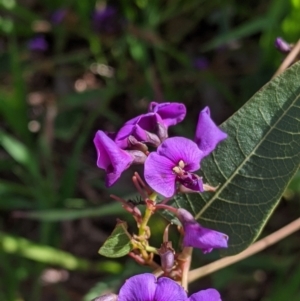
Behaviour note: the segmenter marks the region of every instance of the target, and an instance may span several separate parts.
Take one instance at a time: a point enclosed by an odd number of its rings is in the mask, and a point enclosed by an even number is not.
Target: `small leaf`
[[[121,257],[126,255],[132,250],[131,237],[127,230],[127,223],[122,221],[119,221],[112,233],[108,238],[103,245],[99,250],[99,254],[100,254],[107,257],[114,258]]]
[[[204,226],[229,234],[229,248],[222,250],[222,254],[231,255],[241,252],[251,244],[258,236],[280,199],[284,191],[298,169],[300,162],[300,63],[296,63],[281,75],[275,78],[267,84],[257,93],[239,110],[220,127],[229,135],[227,139],[219,145],[215,151],[201,162],[201,168],[206,182],[214,186],[220,185],[215,193],[189,194],[176,197],[175,202],[178,207],[182,207],[193,213],[198,221]]]

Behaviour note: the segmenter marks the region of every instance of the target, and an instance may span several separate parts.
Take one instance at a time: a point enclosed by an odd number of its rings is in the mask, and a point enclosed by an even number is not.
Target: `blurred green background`
[[[117,289],[127,276],[149,270],[136,264],[131,259],[109,260],[98,255],[98,249],[113,229],[117,217],[127,220],[134,231],[132,220],[108,195],[114,193],[127,199],[132,196],[131,186],[124,181],[108,190],[104,186],[104,173],[96,167],[96,153],[92,142],[96,129],[115,131],[125,121],[146,110],[150,101],[179,101],[187,105],[188,113],[185,121],[170,130],[172,134],[192,137],[199,110],[208,105],[211,109],[213,118],[219,125],[240,107],[263,85],[271,78],[285,56],[274,48],[275,37],[281,36],[290,43],[296,43],[300,36],[300,0],[239,1],[235,0],[135,0],[121,1],[39,0],[0,0],[0,301],[79,300],[88,301],[100,294]],[[265,301],[300,300],[300,260],[299,232],[263,252],[239,263],[197,281],[191,285],[191,291],[214,286],[220,291],[224,301]],[[265,229],[263,235],[273,232],[299,216],[300,175],[297,175]],[[158,217],[152,224],[153,241],[159,243],[165,222]],[[197,267],[217,258],[218,254],[205,256],[195,251],[193,265]]]

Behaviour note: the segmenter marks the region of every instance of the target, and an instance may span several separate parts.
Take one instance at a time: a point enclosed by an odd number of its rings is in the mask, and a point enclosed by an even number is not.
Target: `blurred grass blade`
[[[1,251],[18,256],[24,257],[34,261],[51,265],[54,265],[70,270],[93,271],[110,273],[114,274],[118,274],[122,269],[122,265],[114,261],[106,261],[95,263],[82,258],[77,257],[67,252],[62,251],[45,245],[38,244],[24,238],[8,235],[0,231],[0,251]]]
[[[0,144],[14,160],[18,163],[22,165],[29,171],[32,176],[37,177],[38,173],[38,168],[37,161],[34,159],[36,158],[32,152],[24,144],[17,140],[13,137],[5,132],[0,130]]]
[[[4,97],[0,102],[0,111],[11,128],[14,131],[25,141],[29,142],[31,138],[30,133],[27,127],[28,123],[27,105],[26,102],[25,82],[24,82],[22,69],[20,63],[20,56],[16,39],[13,28],[13,30],[9,38],[9,45],[10,67],[10,73],[12,74],[13,82],[13,90],[11,94],[6,93],[6,97]]]
[[[21,184],[19,184],[7,181],[1,179],[0,186],[0,195],[11,193],[15,193],[26,196],[32,196],[32,193],[29,188]]]
[[[230,42],[230,41],[246,37],[255,34],[264,30],[269,26],[270,26],[269,21],[265,16],[264,17],[260,17],[253,20],[247,22],[235,28],[224,34],[220,35],[213,39],[209,42],[205,44],[201,48],[202,52],[207,51],[214,49],[223,45]]]
[[[126,214],[126,212],[119,203],[112,203],[107,205],[96,208],[82,209],[58,209],[41,211],[25,212],[15,212],[14,216],[17,217],[24,217],[24,218],[40,220],[51,222],[57,222],[62,221],[79,219],[83,218],[98,217],[104,216]]]

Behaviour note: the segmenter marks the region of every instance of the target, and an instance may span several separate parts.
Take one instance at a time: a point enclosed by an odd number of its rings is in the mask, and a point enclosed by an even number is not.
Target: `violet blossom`
[[[164,103],[151,102],[149,106],[148,112],[152,112],[157,114],[162,118],[163,122],[164,125],[168,127],[169,126],[175,125],[179,123],[185,118],[186,112],[186,108],[184,104],[175,102],[173,103],[168,102]]]
[[[204,157],[210,154],[216,147],[218,143],[227,138],[227,134],[220,130],[218,126],[214,123],[210,116],[210,111],[208,107],[205,107],[199,114],[195,137],[194,141],[195,141],[199,148],[203,153],[203,157]]]
[[[114,184],[119,178],[124,170],[126,170],[134,161],[134,156],[123,150],[119,148],[113,140],[107,136],[104,132],[99,130],[96,134],[94,139],[94,143],[96,148],[97,154],[97,166],[105,170],[106,172],[106,186],[110,186]]]
[[[118,301],[186,301],[221,301],[220,295],[218,291],[214,289],[209,289],[203,290],[193,294],[188,298],[188,297],[184,289],[177,283],[171,279],[166,277],[162,277],[157,279],[154,275],[149,273],[144,274],[136,275],[129,278],[120,289],[118,297]]]
[[[27,44],[27,48],[32,51],[34,51],[43,52],[47,50],[49,46],[48,43],[43,35],[38,35],[28,40]]]
[[[140,115],[126,122],[118,132],[115,137],[115,141],[117,145],[124,149],[133,147],[133,142],[131,138],[132,136],[136,142],[147,143],[156,147],[164,140],[168,137],[168,127],[174,125],[175,125],[183,120],[186,114],[186,109],[184,105],[180,103],[161,103],[151,102],[149,108],[148,113]]]
[[[288,44],[285,40],[280,37],[277,37],[274,44],[277,49],[281,52],[283,53],[287,53],[291,51],[292,48],[290,44]]]
[[[202,227],[187,210],[181,208],[177,210],[177,215],[182,224],[184,231],[183,245],[186,247],[191,247],[198,248],[202,250],[204,254],[210,252],[216,248],[228,248],[228,235],[206,228]]]
[[[175,193],[177,181],[186,187],[192,190],[203,192],[204,190],[202,180],[198,175],[190,173],[200,168],[200,162],[203,156],[203,152],[198,147],[196,143],[184,137],[173,137],[167,139],[158,147],[156,152],[151,152],[145,162],[144,175],[146,181],[151,188],[165,197],[172,197]]]

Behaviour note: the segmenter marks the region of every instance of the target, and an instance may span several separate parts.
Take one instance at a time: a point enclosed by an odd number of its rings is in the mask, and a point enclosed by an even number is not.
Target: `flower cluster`
[[[111,186],[120,178],[122,173],[133,164],[143,164],[146,184],[136,172],[133,177],[133,181],[141,195],[143,203],[146,207],[144,214],[133,204],[116,196],[111,196],[122,203],[124,209],[131,213],[137,223],[138,235],[132,235],[124,230],[131,243],[131,250],[128,254],[139,263],[150,265],[155,269],[159,268],[163,277],[157,278],[151,274],[145,274],[134,276],[128,279],[121,289],[118,296],[114,295],[101,296],[95,300],[99,301],[158,301],[162,300],[195,301],[221,301],[219,293],[213,289],[208,289],[194,294],[188,298],[184,289],[175,281],[186,282],[188,258],[192,247],[201,249],[203,253],[208,253],[217,248],[228,248],[228,236],[220,232],[202,227],[187,210],[166,205],[166,202],[178,192],[195,192],[214,191],[215,188],[203,183],[202,178],[194,172],[200,169],[201,160],[208,155],[215,149],[219,142],[225,139],[227,135],[217,127],[210,117],[209,107],[204,108],[199,115],[195,136],[193,141],[184,137],[169,137],[168,128],[182,121],[186,115],[186,107],[181,103],[163,103],[151,102],[147,113],[138,116],[128,121],[115,133],[106,133],[100,130],[95,135],[94,142],[97,152],[97,166],[106,171],[106,185]],[[149,245],[149,240],[151,233],[147,223],[156,210],[166,209],[175,214],[182,225],[179,230],[183,237],[181,249],[176,251],[168,237],[168,225],[163,236],[163,242],[160,248],[156,248]],[[154,254],[160,255],[160,267],[153,260]],[[157,204],[156,194],[162,195],[165,199]]]
[[[184,289],[178,284],[174,281],[166,277],[162,277],[158,279],[153,275],[148,273],[144,273],[146,274],[137,275],[130,278],[126,280],[125,284],[121,288],[117,300],[120,301],[174,301],[172,300],[181,301],[221,301],[220,294],[215,289],[211,289],[203,290],[193,294],[188,298],[186,293]]]
[[[216,147],[219,142],[225,139],[228,136],[218,128],[210,117],[210,112],[208,107],[202,110],[199,115],[194,141],[188,139],[183,137],[176,137],[168,138],[168,127],[175,125],[183,120],[186,114],[186,109],[184,105],[180,103],[160,103],[152,102],[149,107],[148,113],[136,117],[126,122],[117,133],[109,134],[102,131],[97,131],[94,141],[98,156],[97,165],[106,171],[107,175],[106,180],[106,185],[111,186],[119,179],[123,171],[127,169],[132,163],[144,164],[144,176],[147,183],[153,190],[165,197],[171,197],[175,194],[176,190],[187,192],[191,191],[202,192],[211,188],[207,185],[203,185],[202,178],[193,172],[197,171],[200,167],[200,163],[203,158],[211,153]],[[149,153],[148,146],[157,147],[156,151]]]

